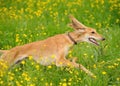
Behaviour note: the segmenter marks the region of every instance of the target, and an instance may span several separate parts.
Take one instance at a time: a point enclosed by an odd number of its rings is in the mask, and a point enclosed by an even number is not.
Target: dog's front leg
[[[67,66],[72,67],[79,68],[89,75],[90,76],[94,78],[95,78],[95,75],[91,72],[88,70],[81,64],[76,63],[76,58],[73,58],[72,62],[68,60],[65,58],[60,58],[56,63],[57,66]]]
[[[95,78],[96,76],[91,72],[87,69],[81,64],[79,64],[79,68],[92,77]],[[77,57],[74,57],[72,60],[73,63],[76,64],[78,63],[76,63]]]
[[[79,68],[89,75],[90,76],[94,78],[96,78],[96,76],[91,72],[87,69],[81,64],[79,64]]]
[[[70,62],[72,61],[65,59],[67,58],[61,58],[56,61],[56,66],[66,66],[78,68],[79,66],[80,65],[74,62]]]

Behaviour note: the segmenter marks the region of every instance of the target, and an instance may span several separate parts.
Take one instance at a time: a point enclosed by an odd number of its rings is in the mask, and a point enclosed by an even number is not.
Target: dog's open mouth
[[[97,39],[92,38],[88,38],[90,42],[98,46],[99,46],[99,43],[95,40]]]

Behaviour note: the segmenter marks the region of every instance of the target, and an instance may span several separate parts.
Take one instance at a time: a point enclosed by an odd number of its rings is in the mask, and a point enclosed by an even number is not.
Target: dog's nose
[[[106,38],[102,38],[102,41],[106,40],[104,39]]]

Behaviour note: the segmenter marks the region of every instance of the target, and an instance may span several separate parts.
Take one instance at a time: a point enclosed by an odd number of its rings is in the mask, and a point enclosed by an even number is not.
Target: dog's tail
[[[10,50],[0,50],[0,53],[3,54],[8,52]]]

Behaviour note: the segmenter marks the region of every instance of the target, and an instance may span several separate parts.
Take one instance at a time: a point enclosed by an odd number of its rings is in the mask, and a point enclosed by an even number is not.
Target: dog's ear
[[[69,26],[76,30],[80,30],[78,31],[83,30],[81,31],[85,30],[86,26],[81,23],[75,18],[71,15],[68,17],[70,17],[71,23],[70,22]]]

